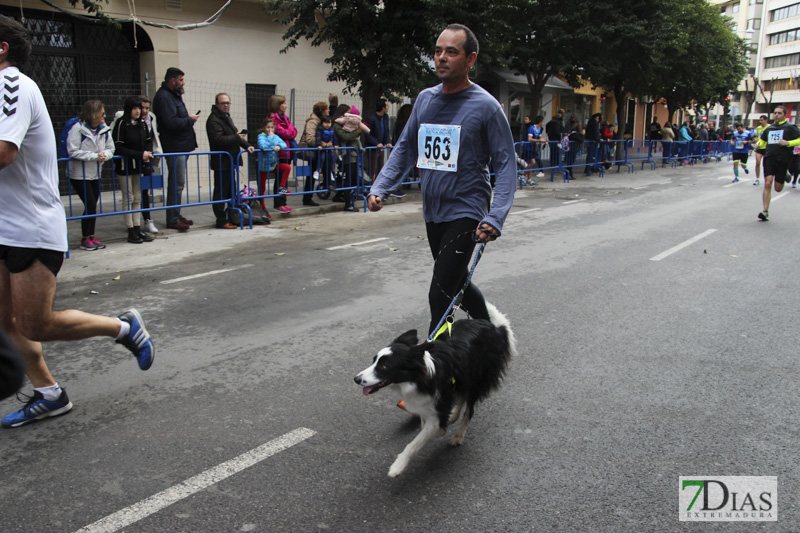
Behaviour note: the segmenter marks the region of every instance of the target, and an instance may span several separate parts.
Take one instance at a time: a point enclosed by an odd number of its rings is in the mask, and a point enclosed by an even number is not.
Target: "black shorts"
[[[787,175],[789,164],[791,160],[784,161],[775,159],[774,157],[769,158],[765,157],[763,160],[764,176],[774,176],[775,181],[779,183],[785,183],[787,180]]]
[[[743,164],[747,164],[749,154],[746,152],[733,152],[732,155],[732,160],[735,161],[739,161]]]
[[[28,269],[37,258],[56,277],[62,266],[64,259],[64,253],[52,250],[22,248],[0,245],[0,260],[4,261],[7,269],[13,274],[18,274]]]
[[[765,156],[766,151],[764,148],[757,148],[753,151],[756,151],[754,152],[763,156],[764,154]]]

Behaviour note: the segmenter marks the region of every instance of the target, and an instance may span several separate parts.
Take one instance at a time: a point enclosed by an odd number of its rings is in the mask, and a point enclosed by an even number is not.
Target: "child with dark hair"
[[[259,155],[259,176],[260,194],[266,194],[266,182],[271,172],[276,171],[274,190],[274,208],[284,213],[294,210],[286,204],[286,199],[284,195],[290,193],[286,187],[289,174],[292,166],[287,162],[279,161],[279,152],[288,149],[286,142],[275,133],[276,128],[275,120],[268,118],[263,121],[262,127],[259,131],[257,139],[258,148],[263,151]],[[261,199],[261,206],[266,210],[264,199]]]
[[[141,173],[149,171],[149,163],[153,156],[153,143],[152,136],[141,117],[142,99],[136,95],[125,99],[123,115],[115,124],[112,135],[115,145],[115,153],[124,157],[114,161],[114,168],[122,195],[122,208],[126,211],[132,210],[137,212],[141,207]],[[128,231],[127,242],[137,244],[154,241],[153,237],[141,231],[141,212],[123,214]]]
[[[319,172],[322,177],[324,186],[322,188],[328,188],[330,183],[330,179],[335,170],[335,158],[333,148],[338,145],[337,139],[332,124],[332,118],[328,115],[324,115],[321,120],[321,124],[316,129],[316,143],[320,152],[318,160],[318,165]]]

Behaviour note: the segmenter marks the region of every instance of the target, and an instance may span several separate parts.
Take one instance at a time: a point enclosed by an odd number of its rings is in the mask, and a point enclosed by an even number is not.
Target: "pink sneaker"
[[[92,243],[96,248],[97,249],[102,249],[106,248],[106,245],[104,244],[95,237],[93,237],[90,239]]]
[[[293,208],[290,207],[286,205],[279,207],[278,210],[283,213],[287,213],[293,211]]]

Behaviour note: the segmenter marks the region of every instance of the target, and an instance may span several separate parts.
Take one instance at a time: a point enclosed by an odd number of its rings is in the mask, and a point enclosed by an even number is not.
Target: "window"
[[[752,18],[754,19],[749,19],[747,23],[747,30],[757,30],[761,28],[761,19],[759,18]]]
[[[739,4],[737,3],[732,6],[732,13],[734,13],[734,14],[739,12]]]
[[[770,21],[777,21],[796,16],[800,13],[798,10],[800,8],[800,4],[796,3],[785,7],[770,11]]]
[[[800,40],[800,30],[793,29],[783,32],[772,34],[769,35],[769,45],[784,44],[782,43],[791,42],[796,40]]]
[[[779,68],[789,66],[793,66],[800,65],[800,53],[791,54],[771,57],[765,59],[765,68]]]

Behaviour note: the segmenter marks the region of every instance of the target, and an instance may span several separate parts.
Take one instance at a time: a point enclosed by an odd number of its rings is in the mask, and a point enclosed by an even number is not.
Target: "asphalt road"
[[[445,437],[428,445],[399,479],[386,477],[391,462],[418,430],[387,390],[365,398],[352,379],[392,338],[413,327],[424,333],[431,262],[418,201],[392,205],[377,214],[334,213],[294,219],[244,232],[199,229],[139,246],[118,243],[103,251],[73,254],[60,277],[57,306],[113,315],[133,305],[141,309],[159,350],[152,369],[142,373],[126,350],[104,339],[46,345],[49,366],[76,406],[69,415],[0,433],[0,531],[75,531],[95,523],[91,531],[161,532],[302,532],[753,531],[753,524],[679,522],[679,476],[778,476],[777,522],[758,525],[759,530],[794,531],[798,522],[798,345],[796,264],[800,193],[791,189],[772,204],[770,222],[757,222],[761,189],[745,181],[729,187],[730,163],[595,177],[519,194],[500,240],[489,245],[474,278],[484,294],[512,320],[520,351],[501,390],[478,407],[463,447],[450,449]],[[0,403],[2,413],[19,408],[12,398]]]

